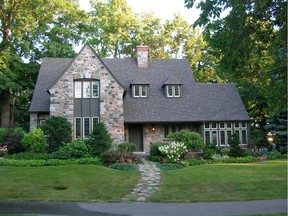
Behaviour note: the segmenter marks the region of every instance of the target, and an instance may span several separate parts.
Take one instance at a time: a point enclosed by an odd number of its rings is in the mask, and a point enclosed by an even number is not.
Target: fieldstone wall
[[[98,57],[94,52],[89,45],[85,45],[73,62],[71,63],[63,74],[50,90],[51,97],[50,98],[50,114],[56,116],[64,116],[74,127],[73,120],[73,110],[74,108],[73,103],[74,97],[73,89],[74,87],[73,82],[77,79],[96,79],[100,80],[100,121],[104,122],[106,127],[114,141],[115,145],[124,141],[124,127],[123,104],[123,95],[124,89],[106,68]]]
[[[154,131],[152,130],[152,124],[144,124],[143,127],[143,142],[144,152],[149,153],[150,153],[150,145],[151,143],[164,142],[164,136],[163,125],[159,124],[157,124],[153,125],[154,127]]]
[[[38,120],[37,113],[30,113],[30,132],[35,128],[38,126]]]

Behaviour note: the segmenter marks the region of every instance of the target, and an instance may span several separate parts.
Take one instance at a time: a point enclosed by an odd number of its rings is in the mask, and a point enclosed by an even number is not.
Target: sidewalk
[[[264,214],[287,213],[287,199],[281,199],[279,200],[244,201],[234,202],[210,202],[188,203],[64,203],[24,202],[0,201],[0,214],[18,214],[41,215],[69,215],[73,216],[79,215],[92,216],[190,216],[188,215],[197,216],[229,216],[236,215],[259,214]]]

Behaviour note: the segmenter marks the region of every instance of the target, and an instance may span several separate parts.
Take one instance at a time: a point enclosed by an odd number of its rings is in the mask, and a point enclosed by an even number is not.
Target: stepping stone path
[[[155,162],[147,161],[144,159],[142,164],[138,164],[138,168],[141,174],[141,178],[136,186],[131,193],[126,196],[121,200],[124,202],[145,202],[147,198],[153,194],[159,187],[160,183],[160,169],[156,166]]]

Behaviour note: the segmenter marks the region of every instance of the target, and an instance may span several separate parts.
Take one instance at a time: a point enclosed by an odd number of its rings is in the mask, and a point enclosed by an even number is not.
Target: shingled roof
[[[119,82],[127,89],[127,93],[124,99],[124,120],[126,123],[157,122],[188,122],[221,121],[249,121],[250,119],[234,84],[200,84],[196,83],[187,60],[183,59],[149,59],[149,63],[147,68],[138,68],[136,58],[125,58],[121,59],[103,59],[103,61]],[[42,62],[31,105],[29,112],[49,112],[49,96],[47,89],[56,81],[59,76],[68,65],[72,59],[55,58],[45,58]],[[131,90],[131,84],[149,84],[148,98],[132,98]],[[181,84],[181,97],[177,98],[169,98],[165,97],[164,84]]]

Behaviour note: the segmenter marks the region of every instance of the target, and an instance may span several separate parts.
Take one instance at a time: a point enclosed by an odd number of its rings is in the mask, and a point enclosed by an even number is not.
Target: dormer
[[[130,86],[132,89],[132,97],[135,98],[146,98],[148,97],[149,83],[144,79],[140,77],[138,77],[131,82]]]
[[[172,76],[167,79],[167,80],[163,85],[163,86],[165,89],[165,96],[168,98],[180,98],[182,94],[181,89],[182,83],[174,77]]]

